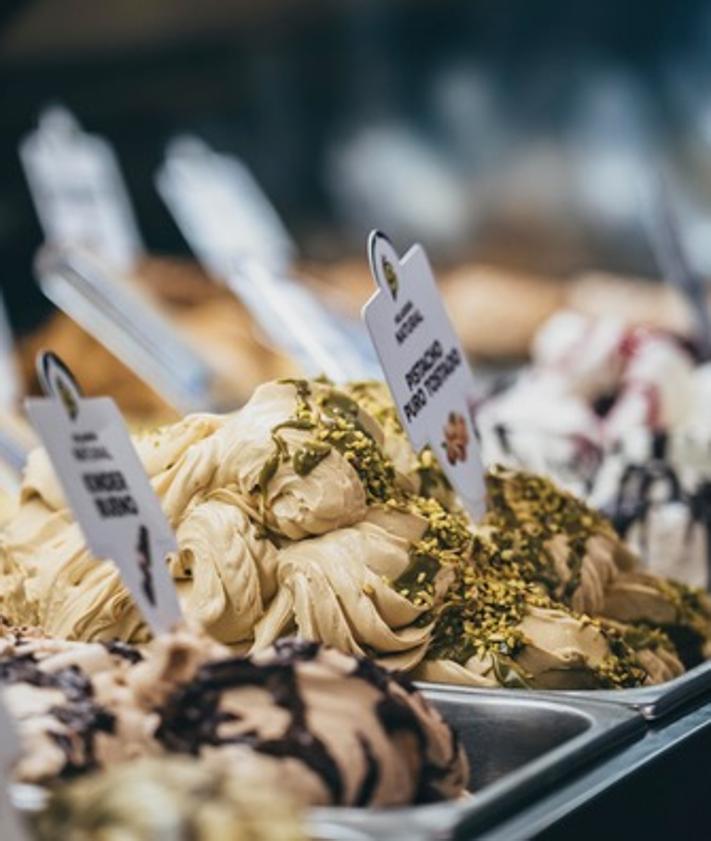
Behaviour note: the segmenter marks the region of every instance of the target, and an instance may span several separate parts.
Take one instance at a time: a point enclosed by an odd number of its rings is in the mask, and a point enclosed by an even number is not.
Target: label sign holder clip
[[[40,385],[46,396],[58,399],[64,407],[71,421],[75,421],[79,411],[79,402],[84,396],[81,388],[71,371],[56,353],[48,350],[39,354],[36,359],[36,371]]]

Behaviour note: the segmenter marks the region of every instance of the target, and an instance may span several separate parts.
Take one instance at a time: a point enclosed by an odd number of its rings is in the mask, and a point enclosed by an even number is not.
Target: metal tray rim
[[[482,701],[488,704],[500,703],[504,691],[508,700],[524,705],[571,711],[590,722],[589,728],[475,793],[470,800],[387,810],[370,810],[347,808],[323,808],[311,810],[311,822],[318,838],[319,828],[330,826],[346,828],[354,833],[353,838],[374,839],[384,837],[395,839],[449,839],[458,827],[466,823],[467,830],[487,826],[524,799],[529,799],[555,784],[555,780],[626,741],[642,735],[645,730],[644,720],[638,711],[601,701],[585,699],[573,702],[565,697],[534,691],[477,689],[475,694],[468,687],[428,684],[421,687],[428,700],[436,702],[437,698],[448,699],[455,695],[464,703],[476,708]]]
[[[529,694],[575,701],[581,700],[597,702],[612,703],[638,711],[647,720],[657,720],[668,715],[681,705],[707,692],[711,692],[711,659],[691,669],[678,677],[658,685],[638,688],[611,690],[535,690]],[[434,683],[420,681],[415,683],[421,691],[434,688],[440,691],[473,693],[488,692],[509,694],[512,690],[501,688],[487,688],[471,687],[458,684]]]
[[[676,678],[658,685],[631,689],[611,690],[551,690],[557,694],[571,698],[593,699],[625,705],[637,709],[646,719],[655,720],[667,715],[682,704],[697,697],[707,691],[711,691],[711,660],[702,663]]]

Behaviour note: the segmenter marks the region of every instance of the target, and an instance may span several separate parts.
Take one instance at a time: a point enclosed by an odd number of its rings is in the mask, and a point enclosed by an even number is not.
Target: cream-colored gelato
[[[431,635],[432,622],[420,625],[413,624],[428,611],[426,606],[417,606],[386,583],[398,578],[408,567],[410,546],[422,537],[427,525],[424,519],[410,514],[373,510],[360,524],[289,545],[279,553],[278,593],[261,620],[256,624],[254,649],[259,650],[294,628],[306,639],[326,639],[342,651],[362,654],[374,650],[389,667],[407,669],[422,660]]]

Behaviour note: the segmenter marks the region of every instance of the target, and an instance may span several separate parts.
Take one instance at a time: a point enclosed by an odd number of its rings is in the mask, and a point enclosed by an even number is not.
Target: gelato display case
[[[587,10],[556,0],[542,6],[442,3],[243,2],[156,0],[150,4],[32,1],[9,4],[0,14],[0,174],[0,749],[0,839],[8,841],[373,841],[555,840],[573,837],[702,837],[711,817],[703,784],[711,770],[711,218],[707,78],[711,17],[705,3],[656,3],[657,15],[605,1]]]

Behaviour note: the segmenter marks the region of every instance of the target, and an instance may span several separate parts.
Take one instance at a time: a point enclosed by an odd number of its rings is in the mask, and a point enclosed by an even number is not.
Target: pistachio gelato
[[[135,438],[138,452],[177,536],[180,550],[168,560],[187,617],[237,652],[257,653],[292,633],[430,679],[472,684],[566,688],[635,686],[666,679],[683,671],[684,666],[706,656],[711,608],[698,592],[640,572],[637,557],[626,548],[605,519],[545,479],[520,471],[492,468],[488,473],[489,507],[483,522],[473,525],[461,509],[429,449],[417,454],[410,449],[382,384],[361,383],[338,389],[322,381],[286,380],[261,385],[244,408],[231,415],[197,415]],[[44,452],[36,450],[30,458],[17,515],[3,533],[1,547],[0,612],[13,622],[34,622],[49,634],[70,639],[145,641],[149,634],[112,564],[96,561],[87,550]],[[626,631],[639,626],[656,633],[637,638],[633,646]]]
[[[298,810],[273,784],[273,780],[236,778],[219,762],[208,763],[187,757],[144,759],[100,772],[62,786],[53,792],[48,805],[34,822],[38,841],[112,841],[119,838],[125,841],[222,841],[305,841],[306,837]]]

